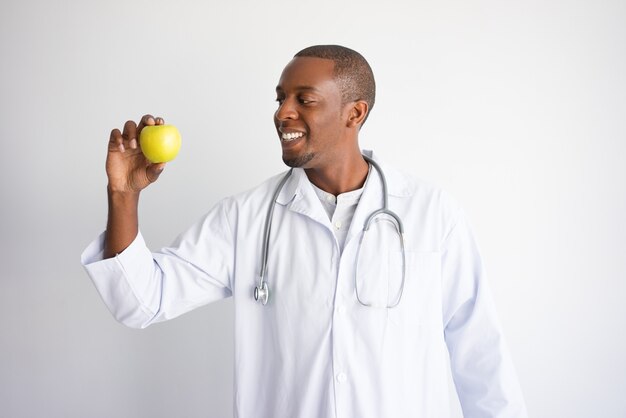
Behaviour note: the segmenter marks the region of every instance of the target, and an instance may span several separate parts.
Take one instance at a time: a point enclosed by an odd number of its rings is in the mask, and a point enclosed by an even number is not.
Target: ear
[[[370,108],[369,107],[366,101],[360,100],[352,103],[349,112],[347,123],[347,127],[360,127],[364,121]]]

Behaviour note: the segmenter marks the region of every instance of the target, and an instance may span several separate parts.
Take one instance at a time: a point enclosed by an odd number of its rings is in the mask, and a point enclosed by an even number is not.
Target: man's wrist
[[[140,192],[130,191],[123,191],[112,188],[110,184],[107,187],[107,192],[108,198],[110,203],[129,204],[137,204],[139,198]]]

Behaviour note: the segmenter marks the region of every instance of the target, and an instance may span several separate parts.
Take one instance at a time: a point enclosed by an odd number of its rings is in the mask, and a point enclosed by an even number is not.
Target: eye
[[[314,103],[314,100],[313,100],[309,98],[301,97],[298,99],[300,103],[304,105],[308,105]]]
[[[274,100],[279,104],[277,105],[282,105],[283,101],[284,103],[284,98],[280,97],[278,97]]]

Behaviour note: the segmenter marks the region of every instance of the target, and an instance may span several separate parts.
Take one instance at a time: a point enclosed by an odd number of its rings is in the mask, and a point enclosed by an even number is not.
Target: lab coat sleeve
[[[112,258],[103,259],[104,232],[86,248],[81,256],[81,261],[106,305],[116,320],[131,328],[144,328],[153,323],[164,321],[216,300],[230,296],[234,254],[233,237],[223,205],[217,206],[200,221],[178,237],[172,246],[153,253],[147,247],[140,232],[125,251]]]
[[[465,418],[512,417],[526,417],[527,413],[515,371],[504,340],[488,285],[477,245],[463,213],[460,209],[444,241],[442,259],[443,315],[445,338],[449,353],[453,377]]]

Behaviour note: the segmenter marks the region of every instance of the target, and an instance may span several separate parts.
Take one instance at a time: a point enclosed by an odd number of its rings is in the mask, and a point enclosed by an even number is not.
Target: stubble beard
[[[283,162],[288,166],[293,168],[297,168],[302,167],[312,160],[316,154],[312,153],[305,153],[305,154],[297,156],[294,158],[287,158],[283,155]]]

